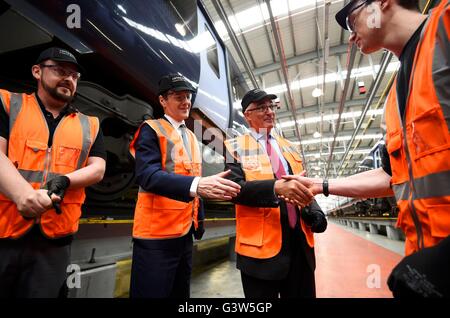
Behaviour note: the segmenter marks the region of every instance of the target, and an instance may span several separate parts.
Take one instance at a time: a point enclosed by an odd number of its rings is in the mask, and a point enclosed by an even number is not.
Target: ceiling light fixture
[[[313,89],[312,94],[313,97],[317,98],[323,95],[323,93],[322,89],[316,87],[316,88]]]

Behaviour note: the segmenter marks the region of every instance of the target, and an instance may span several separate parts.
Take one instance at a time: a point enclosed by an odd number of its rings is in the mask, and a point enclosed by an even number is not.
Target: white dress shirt
[[[166,114],[165,115],[164,115],[168,121],[169,121],[176,130],[180,137],[182,137],[182,133],[180,127],[181,125],[185,125],[184,119],[182,122],[177,121],[170,116]],[[200,177],[195,177],[192,182],[190,188],[190,196],[192,197],[196,197],[197,195],[197,190]]]

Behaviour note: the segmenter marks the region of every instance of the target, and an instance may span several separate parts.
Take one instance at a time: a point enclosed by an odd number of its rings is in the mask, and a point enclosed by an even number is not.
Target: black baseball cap
[[[337,22],[343,29],[348,30],[346,22],[346,19],[348,15],[353,8],[360,0],[351,0],[348,4],[344,6],[341,10],[336,13],[335,18]],[[372,1],[367,1],[370,2]]]
[[[159,80],[159,90],[158,94],[161,95],[170,90],[175,91],[190,91],[193,93],[197,92],[194,88],[184,76],[177,74],[169,74],[164,76]]]
[[[242,108],[244,113],[250,103],[259,101],[268,97],[272,100],[277,98],[277,96],[273,94],[268,94],[264,91],[260,89],[255,89],[248,91],[244,96],[241,102]]]
[[[43,62],[50,59],[54,61],[61,62],[65,62],[72,63],[76,65],[79,71],[85,71],[77,61],[74,55],[70,52],[68,50],[57,47],[51,47],[41,52],[35,64],[39,64]]]

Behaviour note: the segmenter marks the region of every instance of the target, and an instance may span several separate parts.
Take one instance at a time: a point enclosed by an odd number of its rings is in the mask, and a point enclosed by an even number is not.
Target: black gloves
[[[305,223],[307,225],[311,227],[312,232],[317,233],[321,233],[325,231],[327,227],[327,221],[323,212],[313,209],[309,206],[305,206],[301,211],[301,217]]]
[[[57,176],[47,182],[44,188],[48,190],[48,194],[51,198],[52,193],[60,197],[61,201],[59,202],[53,202],[53,206],[55,209],[57,214],[62,214],[60,202],[61,203],[64,197],[66,189],[70,186],[70,179],[66,176]]]
[[[198,228],[195,230],[194,231],[193,235],[196,240],[200,240],[202,237],[205,231],[204,226],[204,222],[203,220],[199,220],[198,223]]]

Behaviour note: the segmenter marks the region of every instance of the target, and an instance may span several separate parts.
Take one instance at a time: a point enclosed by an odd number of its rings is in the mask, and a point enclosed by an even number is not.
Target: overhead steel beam
[[[322,93],[319,97],[319,111],[321,119],[319,126],[319,132],[322,139],[323,133],[323,121],[324,111],[323,109],[325,101],[326,93],[326,76],[328,63],[329,51],[328,53],[329,47],[329,35],[328,37],[329,29],[329,8],[331,4],[330,0],[325,0],[323,8],[323,26],[322,57],[322,61],[321,65],[322,69],[322,80],[321,87]],[[322,153],[322,148],[323,144],[321,142],[320,149],[320,153]],[[317,6],[317,0],[316,3]]]
[[[264,21],[263,26],[266,32],[264,32],[267,40],[267,42],[270,47],[270,51],[273,63],[276,63],[276,52],[272,42],[270,34],[271,34],[269,27],[264,18]],[[258,0],[258,5],[262,17],[266,17],[264,12],[263,7],[264,0]],[[277,77],[279,82],[281,83],[282,81],[281,77],[280,72],[277,72]],[[288,102],[285,94],[283,94],[283,96],[285,100],[284,104],[288,105]],[[264,74],[262,74],[259,76],[263,81],[264,79]],[[265,84],[263,84],[262,87],[265,88]]]
[[[380,69],[377,75],[377,77],[372,84],[369,96],[366,102],[359,121],[355,129],[351,139],[348,144],[349,146],[346,151],[344,155],[338,168],[338,172],[340,171],[347,155],[356,136],[365,118],[365,116],[371,105],[375,97],[375,93],[377,92],[380,85],[383,79],[387,68],[393,56],[392,52],[386,51],[383,55]]]
[[[274,18],[271,6],[270,0],[265,0],[269,13],[272,30],[275,40],[282,68],[283,75],[285,83],[287,88],[287,92],[289,101],[289,108],[291,111],[294,120],[298,139],[300,140],[301,133],[299,126],[297,122],[297,117],[296,113],[295,104],[293,100],[293,96],[291,91],[286,60],[282,43],[281,36],[278,25]],[[307,169],[307,163],[304,155],[303,148],[301,144],[299,144],[300,151],[303,158],[303,165],[306,171]]]
[[[312,106],[308,106],[301,108],[297,109],[297,114],[299,114],[313,112],[317,114],[317,109],[318,109],[317,105],[310,105]],[[345,107],[360,106],[364,106],[366,99],[362,98],[360,99],[351,100],[345,103]],[[339,107],[340,102],[331,102],[329,103],[325,103],[323,109],[326,110],[333,110]],[[277,119],[284,119],[289,118],[293,115],[288,111],[285,111],[277,113]]]
[[[252,70],[256,65],[256,64],[247,41],[243,33],[241,28],[239,26],[239,32],[241,36],[242,40],[243,43],[249,55],[250,60],[252,65],[251,66]],[[230,0],[227,0],[227,4],[232,14],[235,15],[235,13],[233,8],[231,5]]]
[[[351,47],[350,55],[347,67],[347,74],[346,79],[344,84],[344,88],[342,92],[341,97],[339,108],[339,115],[337,120],[336,127],[333,140],[330,151],[329,160],[328,160],[324,175],[325,175],[325,178],[328,178],[328,173],[330,166],[333,154],[334,147],[336,142],[336,138],[339,131],[341,116],[343,112],[345,106],[345,102],[347,98],[347,94],[350,83],[351,77],[351,72],[353,67],[357,49],[355,44],[352,44]],[[346,153],[348,153],[348,149],[347,147]]]
[[[225,11],[220,1],[216,0],[211,0],[217,12],[219,17],[223,22],[228,33],[231,41],[239,57],[242,62],[247,73],[252,83],[255,88],[259,88],[259,86],[255,76],[246,58],[237,38],[236,34],[232,28]]]
[[[376,134],[381,133],[381,128],[369,128],[366,132],[366,134]],[[350,135],[350,133],[352,133],[354,129],[353,128],[349,128],[349,129],[342,130],[340,131],[341,135]],[[305,134],[303,135],[302,136],[302,140],[316,139],[319,140],[319,138],[315,138],[314,139],[313,134]],[[324,133],[323,137],[321,138],[329,138],[334,136],[334,133],[330,132],[331,133]],[[296,140],[290,140],[293,141],[298,141]],[[291,139],[293,138],[288,138]]]
[[[286,61],[287,67],[303,63],[314,60],[321,58],[319,57],[316,50],[315,50],[287,59]],[[276,71],[281,68],[281,63],[271,63],[254,69],[253,72],[255,76],[259,76],[266,73]],[[347,53],[348,45],[340,45],[334,46],[329,49],[329,54],[330,56]],[[216,1],[218,0],[213,0]]]

